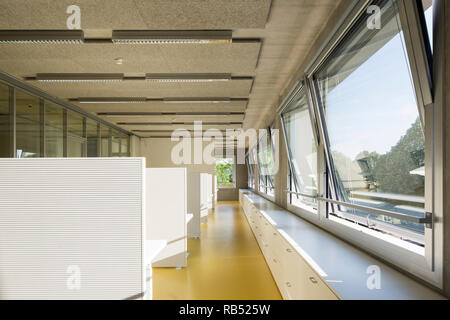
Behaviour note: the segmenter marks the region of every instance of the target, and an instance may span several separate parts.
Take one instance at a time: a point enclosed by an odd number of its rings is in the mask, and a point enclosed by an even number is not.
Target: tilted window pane
[[[10,151],[10,142],[11,138],[10,133],[10,116],[9,101],[10,103],[9,94],[9,87],[0,83],[0,158],[8,158],[11,156]]]
[[[274,184],[275,166],[275,162],[272,145],[267,134],[265,134],[260,140],[258,146],[258,159],[259,177],[260,184],[259,188],[261,192],[271,195],[274,195]]]
[[[40,143],[41,136],[40,129],[40,99],[30,95],[20,90],[16,90],[16,154],[18,158],[35,158],[41,156]]]
[[[433,22],[434,24],[433,17],[433,0],[422,0],[425,17],[428,36],[430,42],[431,50],[433,50]]]
[[[324,110],[331,152],[333,185],[340,200],[363,206],[381,209],[418,217],[424,217],[425,143],[407,56],[396,1],[376,1],[382,12],[381,29],[368,29],[367,24],[367,15],[363,14],[315,76],[315,83],[320,95],[321,104]],[[364,211],[334,206],[336,214],[388,233],[400,236],[416,243],[421,242],[424,226]]]
[[[46,157],[57,157],[62,158],[64,155],[64,142],[63,125],[64,109],[57,105],[53,104],[49,102],[45,102],[45,136],[46,144],[45,149]]]
[[[307,195],[317,196],[318,192],[317,169],[317,149],[314,137],[308,106],[304,89],[302,89],[293,100],[282,115],[288,147],[290,154],[295,177],[292,177],[294,184],[290,184],[296,188],[292,191]],[[305,204],[316,206],[316,201],[312,198],[304,197],[300,195],[292,195],[292,204],[297,205]]]

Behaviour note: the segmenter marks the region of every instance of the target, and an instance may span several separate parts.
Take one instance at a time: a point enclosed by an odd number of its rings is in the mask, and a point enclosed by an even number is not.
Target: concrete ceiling
[[[136,134],[143,137],[170,136],[170,131],[179,128],[194,129],[190,123],[200,119],[205,122],[203,130],[214,129],[262,128],[269,125],[273,118],[273,110],[279,106],[281,93],[307,55],[332,14],[345,0],[137,0],[78,0],[75,4],[81,8],[81,26],[86,38],[95,42],[76,45],[44,45],[0,44],[0,70],[21,79],[32,78],[38,73],[122,73],[127,77],[144,77],[146,73],[229,73],[234,80],[225,82],[191,83],[160,83],[141,80],[125,80],[121,82],[89,83],[54,83],[26,80],[31,84],[57,97],[71,101],[83,97],[143,97],[157,100],[143,103],[83,104],[76,102],[72,103],[93,114],[106,113],[141,113],[136,115],[118,116],[99,115],[104,119]],[[0,29],[39,29],[66,30],[67,6],[74,4],[73,0],[2,0],[0,4]],[[112,30],[233,30],[233,44],[226,44],[115,45],[108,42],[112,34]],[[193,103],[167,104],[160,100],[171,97],[211,98],[215,97],[234,98],[228,103]],[[119,57],[124,61],[120,65],[115,62]],[[166,113],[183,113],[175,115]]]

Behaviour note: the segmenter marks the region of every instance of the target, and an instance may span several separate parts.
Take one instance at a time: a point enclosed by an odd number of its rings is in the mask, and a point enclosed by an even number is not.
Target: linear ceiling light
[[[136,103],[143,103],[147,102],[147,98],[143,97],[116,97],[112,98],[79,98],[71,101],[82,103],[80,104],[107,104],[120,103],[118,104],[129,103],[133,104]]]
[[[84,34],[82,30],[0,30],[0,44],[80,44],[84,42]]]
[[[184,31],[172,30],[139,30],[135,31],[131,30],[114,30],[112,34],[112,41],[116,44],[217,44],[232,43],[232,30],[213,30],[209,31],[189,30]]]
[[[42,73],[36,75],[36,80],[42,82],[111,82],[122,81],[124,76],[123,74],[87,74],[79,73],[75,74],[69,73]]]
[[[211,103],[215,104],[224,103],[230,103],[232,99],[228,98],[165,98],[163,103],[174,104],[194,104]]]
[[[231,74],[146,74],[146,81],[161,82],[206,82],[227,81],[231,81]]]

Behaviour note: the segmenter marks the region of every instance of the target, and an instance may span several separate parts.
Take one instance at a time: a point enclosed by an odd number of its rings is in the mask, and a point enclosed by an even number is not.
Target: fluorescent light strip
[[[36,74],[36,80],[40,82],[118,82],[123,81],[123,74],[67,74],[56,74]]]
[[[129,97],[125,98],[79,98],[75,100],[72,101],[77,102],[78,102],[82,104],[113,104],[118,103],[116,104],[132,103],[130,104],[139,103],[145,103],[147,102],[147,98],[143,97],[139,97],[133,98],[135,97],[127,98]]]
[[[146,74],[146,81],[159,82],[202,82],[231,81],[231,74]]]
[[[84,43],[84,34],[82,30],[0,30],[0,44],[80,44]]]
[[[113,30],[112,42],[115,44],[227,44],[232,43],[232,31],[228,30],[212,30],[208,31],[190,30],[135,30],[137,31],[129,30]]]
[[[232,99],[228,98],[165,98],[163,103],[172,104],[199,104],[206,103],[204,104],[210,103],[214,104],[225,103],[230,103]]]

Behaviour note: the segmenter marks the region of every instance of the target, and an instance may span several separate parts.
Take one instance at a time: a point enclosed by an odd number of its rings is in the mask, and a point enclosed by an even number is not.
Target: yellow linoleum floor
[[[208,216],[207,224],[202,224],[202,234],[200,239],[188,239],[188,246],[189,255],[188,262],[188,267],[178,270],[171,268],[153,268],[153,299],[158,300],[279,300],[281,296],[261,251],[241,208],[239,202],[218,202],[214,213]]]

